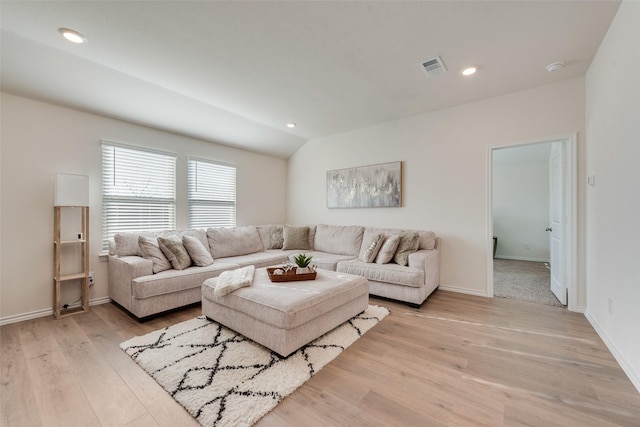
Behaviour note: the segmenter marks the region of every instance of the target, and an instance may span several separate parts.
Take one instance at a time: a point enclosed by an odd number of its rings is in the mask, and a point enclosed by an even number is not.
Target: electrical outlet
[[[613,314],[613,300],[614,299],[610,298],[608,300],[608,310],[609,314]]]
[[[94,272],[90,272],[89,274],[89,278],[88,282],[90,287],[94,285]]]
[[[528,244],[524,244],[524,249],[528,250],[530,249],[530,245]]]

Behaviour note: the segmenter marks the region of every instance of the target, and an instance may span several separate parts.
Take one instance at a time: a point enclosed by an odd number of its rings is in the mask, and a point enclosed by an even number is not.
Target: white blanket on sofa
[[[214,296],[224,296],[242,287],[250,286],[252,283],[255,270],[255,266],[251,265],[248,266],[229,271],[225,271],[218,276],[214,292]]]

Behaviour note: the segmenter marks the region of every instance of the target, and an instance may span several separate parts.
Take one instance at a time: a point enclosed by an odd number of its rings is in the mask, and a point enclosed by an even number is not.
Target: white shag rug
[[[389,314],[389,310],[383,307],[369,305],[365,311],[303,347],[285,358],[223,326],[202,316],[125,341],[119,346],[150,375],[203,426],[251,426],[350,345]]]

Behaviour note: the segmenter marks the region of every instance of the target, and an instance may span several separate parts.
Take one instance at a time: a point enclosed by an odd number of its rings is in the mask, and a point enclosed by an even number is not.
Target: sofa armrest
[[[153,261],[137,256],[125,256],[121,257],[109,255],[109,262],[108,266],[109,274],[109,297],[127,309],[131,310],[132,299],[133,295],[132,290],[132,282],[134,278],[153,274]]]
[[[408,266],[410,267],[423,269],[425,272],[425,285],[428,292],[430,292],[439,286],[440,278],[439,269],[440,271],[440,251],[437,249],[423,249],[410,254],[408,258]]]

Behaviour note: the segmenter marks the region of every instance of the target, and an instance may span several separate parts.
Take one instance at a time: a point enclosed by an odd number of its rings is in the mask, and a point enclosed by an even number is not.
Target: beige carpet
[[[141,337],[134,337],[119,346],[152,377],[203,426],[212,427],[232,426],[236,427],[251,426],[355,341],[389,314],[389,309],[370,304],[365,311],[301,348],[289,356],[284,358],[241,335],[203,316],[152,332]]]
[[[563,306],[560,302],[550,290],[550,271],[545,263],[540,262],[500,259],[494,259],[494,296],[537,303],[556,306]]]

